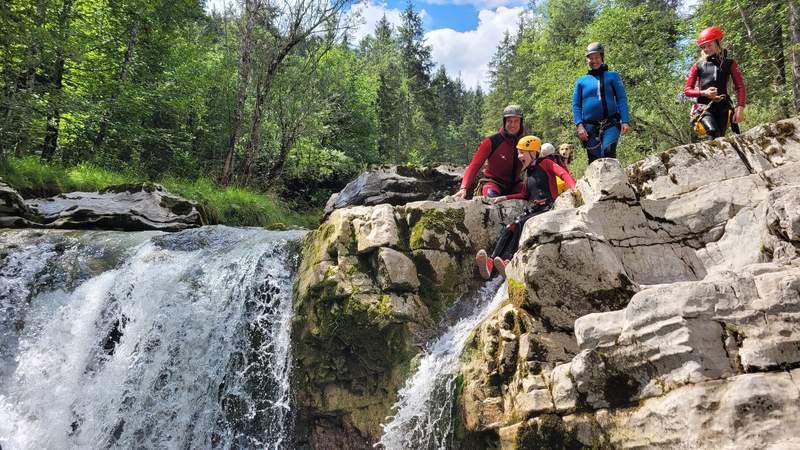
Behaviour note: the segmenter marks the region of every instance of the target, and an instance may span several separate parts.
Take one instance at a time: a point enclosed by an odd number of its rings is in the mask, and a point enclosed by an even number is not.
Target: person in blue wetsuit
[[[604,61],[604,49],[602,44],[595,42],[588,45],[585,56],[589,71],[576,81],[572,101],[573,116],[579,138],[587,150],[589,164],[596,159],[606,157],[615,158],[617,142],[621,134],[626,134],[630,131],[627,98],[621,78],[618,73],[609,70]]]

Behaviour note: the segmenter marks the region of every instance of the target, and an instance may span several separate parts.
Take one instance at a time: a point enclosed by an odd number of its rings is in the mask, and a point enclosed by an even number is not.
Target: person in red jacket
[[[700,59],[692,66],[684,87],[684,96],[697,98],[697,103],[693,107],[692,112],[693,122],[698,121],[702,124],[704,131],[711,139],[724,136],[729,124],[738,124],[745,119],[744,109],[746,102],[746,94],[744,81],[736,61],[727,57],[727,52],[722,48],[721,41],[724,35],[720,28],[712,26],[700,32],[698,36],[697,43],[702,52]],[[734,109],[727,89],[729,79],[732,79],[735,88],[737,105]],[[737,126],[734,131],[738,130]]]
[[[543,147],[540,139],[535,136],[526,136],[521,139],[517,145],[519,152],[519,158],[526,175],[522,192],[494,198],[493,203],[514,199],[527,199],[533,203],[532,207],[527,209],[511,223],[504,228],[490,256],[483,248],[477,252],[476,259],[481,276],[485,279],[489,279],[495,267],[504,275],[506,267],[518,247],[522,229],[527,220],[552,208],[552,205],[559,194],[556,177],[560,177],[571,190],[575,188],[576,182],[567,169],[563,167],[557,162],[559,157],[551,144],[544,144],[551,149],[546,156],[541,156]]]
[[[516,143],[523,134],[523,112],[521,107],[517,105],[509,105],[503,111],[503,127],[495,134],[483,140],[472,159],[464,174],[460,188],[454,196],[461,198],[465,198],[473,180],[482,166],[487,163],[483,175],[478,182],[478,187],[475,194],[490,198],[511,194],[522,190],[519,182],[520,164],[517,157]]]

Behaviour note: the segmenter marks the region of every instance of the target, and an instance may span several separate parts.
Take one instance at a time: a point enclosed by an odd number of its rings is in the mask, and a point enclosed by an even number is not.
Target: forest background
[[[348,0],[240,0],[225,12],[206,13],[202,0],[6,0],[0,4],[0,176],[27,195],[44,195],[72,189],[96,189],[114,183],[149,180],[161,182],[173,191],[204,203],[216,222],[245,225],[285,222],[313,226],[327,197],[367,167],[379,164],[467,164],[482,138],[498,130],[503,106],[517,102],[525,108],[525,129],[555,144],[576,141],[570,103],[574,81],[586,70],[582,51],[589,41],[604,42],[608,65],[622,75],[628,93],[633,131],[621,140],[618,155],[624,164],[694,139],[688,121],[689,105],[680,95],[688,70],[699,54],[694,41],[698,31],[713,23],[725,29],[725,44],[742,69],[749,94],[744,129],[800,113],[800,7],[797,0],[699,0],[689,15],[682,14],[679,0],[553,0],[532,2],[520,16],[515,33],[505,34],[491,61],[490,88],[485,91],[448,76],[444,66],[436,68],[424,36],[420,12],[409,2],[396,29],[384,17],[371,35],[353,43]],[[571,170],[579,176],[587,163],[581,150]]]

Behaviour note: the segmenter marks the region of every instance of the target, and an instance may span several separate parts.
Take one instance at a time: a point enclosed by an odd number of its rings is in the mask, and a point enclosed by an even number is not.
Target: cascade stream
[[[252,448],[283,449],[291,446],[290,327],[292,308],[292,278],[297,256],[295,246],[303,231],[277,232],[214,226],[174,233],[142,232],[4,230],[0,235],[0,448],[7,450],[137,448]]]
[[[503,283],[501,277],[496,277],[478,290],[475,295],[463,299],[453,306],[462,317],[429,343],[415,373],[410,377],[398,394],[399,399],[393,407],[394,413],[383,426],[384,434],[374,447],[389,450],[448,450],[452,448],[454,421],[453,403],[460,366],[460,356],[470,335],[478,324],[489,316],[507,297],[507,283]]]

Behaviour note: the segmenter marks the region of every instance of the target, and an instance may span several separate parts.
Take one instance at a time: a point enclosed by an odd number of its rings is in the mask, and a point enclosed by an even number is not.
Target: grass
[[[235,226],[256,226],[278,229],[296,227],[316,228],[320,221],[321,212],[317,210],[297,211],[291,205],[272,194],[260,193],[237,187],[222,187],[207,179],[188,180],[172,177],[167,177],[155,181],[163,185],[171,192],[200,204],[211,223]],[[91,164],[83,164],[67,169],[57,166],[44,164],[36,157],[0,159],[0,178],[16,189],[25,197],[44,197],[72,191],[99,191],[106,187],[115,185],[148,181],[142,177],[132,174],[114,172]]]

